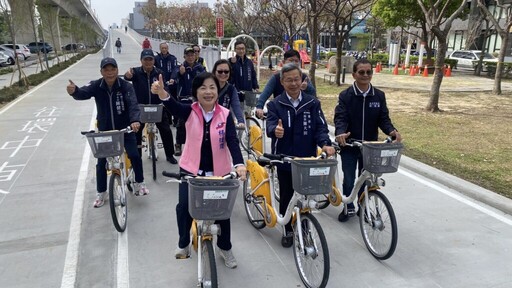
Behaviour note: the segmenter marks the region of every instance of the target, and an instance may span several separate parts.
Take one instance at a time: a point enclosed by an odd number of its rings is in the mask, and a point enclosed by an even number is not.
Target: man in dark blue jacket
[[[114,58],[104,58],[100,64],[102,79],[91,81],[86,85],[79,88],[70,80],[67,86],[67,92],[76,100],[85,100],[95,97],[97,112],[97,127],[99,131],[120,130],[130,126],[136,133],[140,128],[140,112],[134,90],[131,84],[119,78],[118,77],[118,66]],[[124,143],[126,152],[132,164],[135,175],[135,186],[137,195],[146,195],[150,192],[146,187],[144,181],[142,161],[140,155],[137,150],[136,138],[134,133],[124,135]],[[106,158],[99,158],[96,166],[97,196],[93,206],[96,208],[103,205],[106,197],[107,183]]]
[[[151,93],[151,84],[156,81],[158,81],[158,75],[164,73],[154,66],[155,60],[153,51],[150,49],[144,49],[141,53],[141,67],[131,68],[125,74],[125,80],[132,81],[139,104],[161,104],[161,101],[157,95]],[[155,123],[160,133],[167,161],[173,164],[177,164],[177,161],[174,157],[174,149],[172,131],[171,132],[168,113],[162,113],[162,118],[160,123]],[[142,141],[142,131],[144,127],[144,122],[141,128],[137,135],[137,143],[139,147],[141,147]],[[141,153],[141,148],[139,148],[139,153]]]
[[[193,47],[188,47],[184,49],[184,54],[185,62],[173,73],[172,78],[176,83],[177,87],[178,100],[184,103],[192,103],[194,100],[192,96],[192,82],[196,75],[205,72],[205,68],[200,64],[196,60],[196,56]],[[176,127],[176,144],[175,148],[177,156],[181,155],[181,145],[185,143],[186,136],[186,132],[185,128],[184,121],[178,119],[178,123]]]
[[[245,91],[258,91],[259,87],[257,79],[256,71],[253,64],[251,60],[247,58],[246,53],[246,44],[242,41],[236,41],[234,45],[236,54],[236,56],[231,58],[232,68],[233,73],[230,81],[236,88],[239,92],[239,96],[240,102],[243,108],[245,102],[245,98],[243,93],[240,92]]]
[[[155,66],[163,72],[163,76],[165,85],[169,88],[169,91],[172,96],[176,96],[176,88],[175,90],[176,85],[173,85],[174,80],[171,79],[172,74],[175,70],[179,68],[177,58],[173,55],[169,53],[169,47],[167,42],[161,42],[159,48],[160,52],[155,58]]]
[[[356,178],[355,168],[358,167],[358,175],[364,167],[363,166],[362,155],[359,147],[355,147],[345,146],[347,138],[351,138],[356,140],[373,141],[378,141],[378,128],[387,135],[392,136],[397,142],[401,142],[401,136],[392,124],[387,106],[384,92],[374,87],[370,84],[373,72],[371,63],[367,59],[362,59],[354,62],[352,75],[355,80],[353,85],[340,93],[338,104],[335,109],[334,119],[336,140],[342,147],[340,154],[342,162],[343,178],[343,195],[349,196],[354,186],[354,182]],[[356,214],[355,208],[353,203],[348,203],[338,217],[339,222],[344,222]]]
[[[266,132],[268,137],[272,138],[272,154],[283,154],[291,156],[306,157],[317,156],[317,147],[321,147],[328,155],[334,155],[335,151],[331,146],[331,142],[328,133],[328,128],[321,108],[320,101],[311,95],[306,94],[301,91],[302,77],[302,73],[299,67],[293,64],[285,64],[281,70],[281,83],[285,90],[281,95],[277,97],[267,105],[268,110]],[[292,176],[290,164],[282,164],[277,167],[277,173],[279,181],[279,189],[280,195],[279,210],[280,214],[284,215],[294,192],[292,184]],[[283,247],[290,247],[293,243],[293,236],[291,221],[285,225],[285,233],[282,239],[281,243]]]

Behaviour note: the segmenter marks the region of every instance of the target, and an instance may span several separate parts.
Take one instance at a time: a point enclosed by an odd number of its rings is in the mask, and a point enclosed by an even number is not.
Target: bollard
[[[346,68],[347,67],[343,66],[342,71],[342,81],[341,81],[344,85],[345,81],[345,78]]]

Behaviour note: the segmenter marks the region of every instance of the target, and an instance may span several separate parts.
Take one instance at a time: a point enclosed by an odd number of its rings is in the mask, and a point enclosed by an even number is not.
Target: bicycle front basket
[[[107,131],[109,132],[91,133],[86,134],[87,139],[94,157],[97,158],[104,158],[118,156],[122,154],[124,150],[124,132],[116,131]]]
[[[329,194],[332,188],[332,184],[337,166],[337,160],[333,159],[316,159],[312,158],[310,159],[299,159],[291,161],[293,185],[293,189],[299,193],[304,195]]]
[[[189,202],[189,212],[192,218],[199,220],[224,220],[230,218],[236,198],[237,193],[240,185],[239,180],[233,179],[220,179],[194,178],[189,180],[189,192],[188,196]]]
[[[401,151],[403,148],[403,143],[384,143],[368,142],[364,142],[362,151],[363,159],[363,165],[364,169],[372,173],[382,174],[383,173],[392,173],[397,172],[401,156]]]
[[[256,107],[257,101],[260,93],[251,91],[244,91],[245,93],[245,105],[248,107]]]
[[[159,104],[139,104],[139,106],[141,114],[141,123],[159,123],[162,121],[163,105]]]

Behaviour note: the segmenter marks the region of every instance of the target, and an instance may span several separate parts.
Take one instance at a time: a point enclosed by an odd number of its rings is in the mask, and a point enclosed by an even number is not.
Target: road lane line
[[[512,220],[509,219],[489,209],[484,207],[477,203],[471,201],[461,196],[457,193],[452,192],[424,178],[405,171],[402,167],[397,172],[414,180],[438,191],[458,201],[476,209],[508,225],[512,226]]]
[[[129,270],[128,247],[128,226],[124,232],[125,233],[118,233],[117,261],[117,288],[129,288]]]
[[[76,283],[77,270],[78,266],[78,262],[82,224],[83,219],[82,219],[84,204],[84,195],[91,152],[89,145],[86,143],[83,155],[77,182],[71,220],[70,228],[63,273],[61,284],[61,288],[74,288]],[[96,116],[96,108],[94,108],[90,124],[90,127],[94,127]]]

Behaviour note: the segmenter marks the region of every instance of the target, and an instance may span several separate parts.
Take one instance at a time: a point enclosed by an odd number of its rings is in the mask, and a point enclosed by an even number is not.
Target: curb
[[[400,163],[400,167],[402,167],[412,171],[428,179],[432,180],[441,184],[475,200],[486,204],[507,214],[512,215],[512,200],[487,189],[483,188],[472,183],[425,164],[406,156],[402,155]],[[329,133],[333,141],[334,137],[334,126],[328,125]]]

